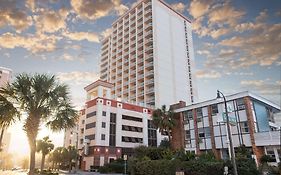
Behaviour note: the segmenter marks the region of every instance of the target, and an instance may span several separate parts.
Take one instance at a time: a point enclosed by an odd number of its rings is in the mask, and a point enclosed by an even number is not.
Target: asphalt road
[[[27,175],[27,172],[25,171],[18,170],[16,171],[0,171],[0,175]],[[72,173],[60,173],[60,175],[101,175],[100,173],[88,172],[79,172],[74,174]],[[104,175],[122,175],[120,174],[101,174]]]

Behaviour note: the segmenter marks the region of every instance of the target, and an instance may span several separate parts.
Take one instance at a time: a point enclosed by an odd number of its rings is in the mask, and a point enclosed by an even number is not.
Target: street
[[[0,175],[27,175],[27,172],[22,170],[12,171],[8,170],[10,171],[0,171]],[[78,172],[74,174],[72,173],[64,173],[62,172],[58,174],[60,175],[100,175],[100,173],[88,172],[84,172],[80,171],[82,172]],[[123,175],[121,174],[102,174],[105,175]]]

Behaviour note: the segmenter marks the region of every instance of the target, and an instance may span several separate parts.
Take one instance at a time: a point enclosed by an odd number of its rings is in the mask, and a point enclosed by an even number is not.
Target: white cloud
[[[102,40],[103,39],[107,37],[111,34],[112,30],[113,29],[109,28],[105,30],[101,33]]]
[[[254,86],[260,86],[264,85],[265,81],[264,83],[264,80],[242,80],[241,83],[241,85]]]
[[[201,17],[202,16],[206,14],[210,9],[212,2],[213,1],[207,0],[192,0],[190,4],[189,11],[190,14],[195,18]]]
[[[65,21],[69,13],[69,10],[67,9],[60,9],[58,12],[46,9],[41,9],[38,16],[37,14],[34,18],[36,22],[36,27],[38,32],[47,32],[52,33],[66,28],[66,23]]]
[[[171,4],[171,7],[175,10],[181,13],[183,13],[185,11],[186,7],[186,5],[181,2],[177,3]]]
[[[98,74],[94,72],[86,72],[74,71],[72,72],[59,72],[58,74],[58,78],[62,81],[66,83],[70,83],[76,85],[86,85],[95,81],[99,79],[99,74]]]
[[[267,9],[264,10],[259,13],[259,16],[256,17],[256,21],[261,22],[265,21],[268,17],[267,10]]]
[[[218,72],[214,70],[198,70],[196,73],[196,77],[202,79],[200,78],[209,79],[216,79],[221,77],[221,74]]]
[[[210,55],[210,51],[208,50],[199,50],[198,49],[197,54],[202,55]]]
[[[220,6],[218,6],[214,9],[208,14],[209,22],[211,24],[219,24],[219,25],[223,24],[227,24],[231,26],[235,26],[236,25],[238,20],[242,18],[245,14],[245,12],[241,10],[237,10],[233,7],[232,7],[228,1]]]
[[[92,1],[86,0],[71,0],[71,5],[76,14],[81,18],[91,20],[95,20],[108,15],[113,11],[115,11],[118,13],[120,13],[124,11],[125,10],[125,6],[121,4],[121,1],[119,0],[101,0],[103,1],[97,0],[90,0]]]
[[[98,34],[94,33],[86,32],[71,32],[67,31],[61,34],[64,34],[62,35],[72,40],[80,41],[84,40],[88,40],[90,42],[94,42],[99,43],[99,38]]]
[[[129,8],[123,4],[121,4],[119,5],[114,8],[117,13],[118,16],[120,16],[124,14],[125,12],[129,10]]]
[[[17,47],[21,47],[24,48],[33,53],[46,52],[54,51],[56,48],[56,43],[60,38],[56,36],[52,35],[38,34],[34,35],[22,36],[15,34],[9,33],[5,33],[0,36],[0,46],[4,48],[12,49]]]
[[[15,0],[11,0],[9,1],[0,1],[0,27],[11,26],[19,33],[27,29],[33,24],[32,17],[28,15],[27,10],[28,9],[21,8],[23,9],[17,8],[17,3]]]
[[[222,58],[234,56],[237,52],[234,50],[230,49],[228,50],[222,49],[221,51],[220,49],[219,57],[223,57]]]
[[[4,56],[8,58],[10,58],[10,53],[4,53]]]
[[[271,25],[267,24],[266,27],[262,27],[259,31],[259,36],[254,33],[249,35],[241,36],[235,36],[231,38],[222,40],[219,44],[223,46],[233,47],[241,51],[240,53],[244,55],[244,57],[237,61],[239,61],[241,66],[246,65],[251,65],[258,64],[262,66],[268,66],[273,64],[274,63],[278,62],[281,56],[280,44],[281,42],[281,24],[275,24]]]
[[[82,57],[76,56],[71,55],[67,53],[65,53],[58,59],[66,61],[79,61],[83,62],[86,60]]]
[[[253,92],[258,93],[266,97],[267,98],[271,99],[275,102],[279,103],[280,105],[280,98],[275,98],[279,96],[281,96],[281,90],[280,92],[281,85],[280,81],[271,81],[270,79],[266,79],[264,80],[242,80],[240,83],[242,87],[242,89],[247,90],[249,90]]]

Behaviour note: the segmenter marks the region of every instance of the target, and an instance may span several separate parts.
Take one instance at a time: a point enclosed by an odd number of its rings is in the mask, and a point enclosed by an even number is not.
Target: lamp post
[[[229,142],[230,148],[231,160],[233,167],[234,175],[238,175],[237,171],[237,167],[235,157],[234,149],[232,139],[230,128],[229,116],[228,115],[227,104],[226,99],[223,93],[218,90],[217,91],[217,99],[221,98],[222,95],[222,98],[223,96],[225,109],[226,117],[227,130]]]

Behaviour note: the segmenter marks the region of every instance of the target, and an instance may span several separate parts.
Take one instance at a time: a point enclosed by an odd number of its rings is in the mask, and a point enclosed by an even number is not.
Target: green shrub
[[[196,161],[198,160],[188,161],[180,161],[179,159],[171,160],[164,160],[166,159],[158,160],[154,160],[142,161],[135,159],[131,159],[128,164],[129,168],[128,169],[131,175],[174,175],[176,171],[184,171],[186,174],[191,175],[202,175],[219,174],[223,174],[223,162],[215,161],[217,162]]]
[[[190,161],[182,162],[181,168],[186,174],[191,175],[208,175],[223,174],[223,162],[217,161],[207,161],[197,160],[194,160]]]
[[[110,163],[103,166],[104,167],[99,167],[99,172],[102,173],[123,173],[124,171],[124,165],[125,165],[123,160],[122,159],[118,159]]]
[[[172,159],[173,155],[172,151],[170,149],[157,147],[152,147],[140,146],[134,149],[135,155],[136,158],[141,160],[142,159],[146,157],[152,160],[168,159]]]
[[[237,169],[239,175],[259,175],[259,172],[256,166],[255,160],[253,159],[241,158],[243,159],[236,159]],[[228,161],[224,164],[229,167],[229,172],[233,174],[233,167],[231,161]]]
[[[159,147],[162,148],[166,148],[167,149],[171,148],[169,140],[166,138],[162,140],[161,141]]]
[[[163,159],[164,160],[155,160],[141,161],[137,161],[133,162],[136,163],[133,165],[131,164],[132,162],[129,162],[129,170],[131,175],[174,175],[176,170],[176,165],[175,161],[171,160],[167,160]],[[132,168],[133,167],[135,168]]]
[[[206,161],[217,161],[213,152],[211,151],[207,151],[209,152],[203,152],[203,153],[199,155],[199,160]]]

